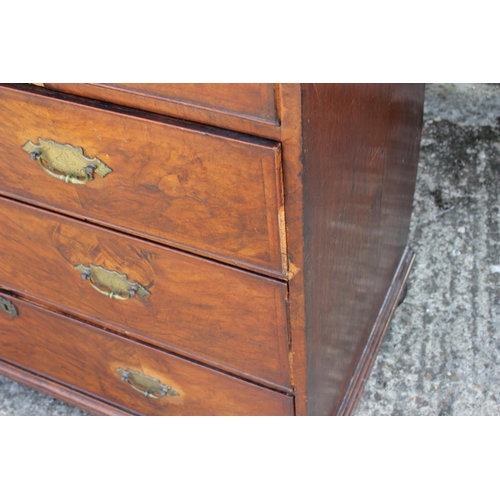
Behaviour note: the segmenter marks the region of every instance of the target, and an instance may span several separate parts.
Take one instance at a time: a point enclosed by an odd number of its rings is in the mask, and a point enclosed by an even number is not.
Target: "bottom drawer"
[[[293,397],[269,390],[146,346],[8,295],[0,294],[0,358],[76,389],[137,413],[148,415],[293,415]]]

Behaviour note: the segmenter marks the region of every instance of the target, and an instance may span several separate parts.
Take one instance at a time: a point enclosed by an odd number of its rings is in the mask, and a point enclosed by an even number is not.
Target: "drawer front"
[[[239,137],[216,135],[206,130],[188,128],[147,118],[122,114],[7,87],[0,87],[0,164],[2,168],[1,193],[97,222],[196,253],[273,274],[282,275],[284,250],[280,149],[278,144],[265,140],[243,140]],[[99,166],[94,172],[84,173],[89,163]],[[36,150],[43,154],[36,160]]]
[[[276,105],[274,84],[164,84],[138,83],[102,84],[46,83],[45,87],[60,91],[97,99],[206,124],[279,140],[280,134]]]
[[[0,249],[0,285],[41,299],[76,315],[162,347],[255,379],[286,387],[290,387],[285,300],[287,287],[283,283],[123,235],[13,201],[0,198]],[[136,294],[129,298],[128,291]]]
[[[0,358],[46,377],[140,414],[149,415],[291,415],[293,411],[292,398],[274,391],[268,390],[137,343],[4,294],[0,294],[0,302],[7,300],[17,309],[17,317],[12,317],[0,308]]]

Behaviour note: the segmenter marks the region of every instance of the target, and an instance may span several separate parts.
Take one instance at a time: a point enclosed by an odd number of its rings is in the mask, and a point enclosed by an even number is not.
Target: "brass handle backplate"
[[[94,179],[94,172],[103,178],[112,171],[105,163],[95,157],[91,159],[85,156],[81,147],[77,147],[67,144],[60,144],[50,140],[45,140],[38,138],[39,144],[35,144],[29,141],[21,148],[25,151],[30,154],[30,158],[37,161],[42,169],[49,175],[66,183],[79,184],[86,184]]]
[[[166,395],[173,396],[177,396],[179,395],[172,387],[164,385],[158,380],[130,369],[117,368],[116,372],[120,374],[121,380],[127,383],[135,390],[147,397],[155,399],[160,399]]]
[[[132,282],[128,279],[127,275],[119,273],[115,271],[110,271],[102,267],[91,264],[88,267],[81,264],[74,267],[81,275],[82,279],[88,280],[89,284],[98,292],[110,298],[125,301],[137,295],[143,297],[151,294],[144,286],[136,282]]]

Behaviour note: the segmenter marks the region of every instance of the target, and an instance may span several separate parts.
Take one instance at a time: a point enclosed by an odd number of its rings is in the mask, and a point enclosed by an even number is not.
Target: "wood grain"
[[[7,196],[111,228],[104,229],[10,201],[0,201],[2,213],[0,283],[23,297],[114,330],[130,339],[136,339],[292,395],[296,415],[333,415],[353,412],[411,263],[406,249],[422,121],[424,85],[388,84],[278,84],[258,87],[235,98],[230,87],[217,89],[187,84],[175,89],[160,85],[91,84],[55,87],[75,95],[27,86],[0,86],[0,133],[0,160],[6,181],[0,189]],[[106,161],[115,172],[84,187],[69,186],[49,178],[20,151],[20,130],[36,131],[43,124],[57,142],[73,142]],[[75,264],[91,262],[126,274],[133,280],[150,285],[151,296],[121,303],[99,296],[83,280],[70,278]],[[278,140],[271,141],[167,118],[160,113]],[[115,229],[222,262],[218,263],[121,234]],[[153,111],[154,115],[102,101]],[[92,102],[75,94],[101,99]],[[252,274],[224,264],[257,272]]]
[[[147,415],[292,415],[294,398],[203,367],[118,336],[15,298],[2,295],[15,303],[20,315],[12,319],[7,314],[0,313],[0,357],[72,388],[108,401],[137,413]],[[147,397],[132,389],[115,371],[119,368],[130,369],[154,378],[171,387],[177,392],[178,396],[165,396],[159,399]]]
[[[280,132],[278,112],[274,97],[275,88],[274,84],[191,84],[139,83],[129,84],[125,83],[111,84],[45,83],[47,88],[144,110],[174,117],[272,139],[278,140]]]
[[[275,275],[283,275],[279,213],[283,204],[281,178],[280,147],[274,142],[262,140],[244,140],[232,133],[231,137],[156,121],[150,118],[131,116],[105,109],[99,109],[43,95],[44,89],[29,92],[14,88],[0,87],[0,164],[2,171],[1,193],[119,229],[192,252]],[[96,156],[114,170],[103,179],[99,177],[85,185],[67,184],[49,176],[21,148],[29,140],[36,144],[39,138],[80,147],[89,158]]]
[[[288,341],[285,303],[287,287],[283,283],[123,235],[13,201],[0,198],[1,227],[0,244],[2,255],[0,262],[0,285],[47,302],[60,309],[131,336],[264,383],[289,388]],[[108,298],[95,291],[73,267],[80,264],[100,266],[126,275],[132,281],[147,287],[152,295],[121,301]]]
[[[308,84],[303,86],[304,220],[305,303],[306,309],[308,413],[315,415],[336,414],[353,376],[406,247],[418,158],[423,106],[424,85],[379,85],[357,84],[347,85]]]

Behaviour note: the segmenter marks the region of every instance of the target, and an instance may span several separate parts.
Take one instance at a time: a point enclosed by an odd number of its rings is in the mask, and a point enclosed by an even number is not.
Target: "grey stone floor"
[[[433,84],[427,86],[423,136],[410,238],[410,243],[418,255],[410,278],[408,296],[397,312],[385,339],[357,411],[357,415],[500,415],[500,308],[499,304],[500,262],[500,85],[476,84]],[[86,415],[83,411],[0,377],[0,415]]]

